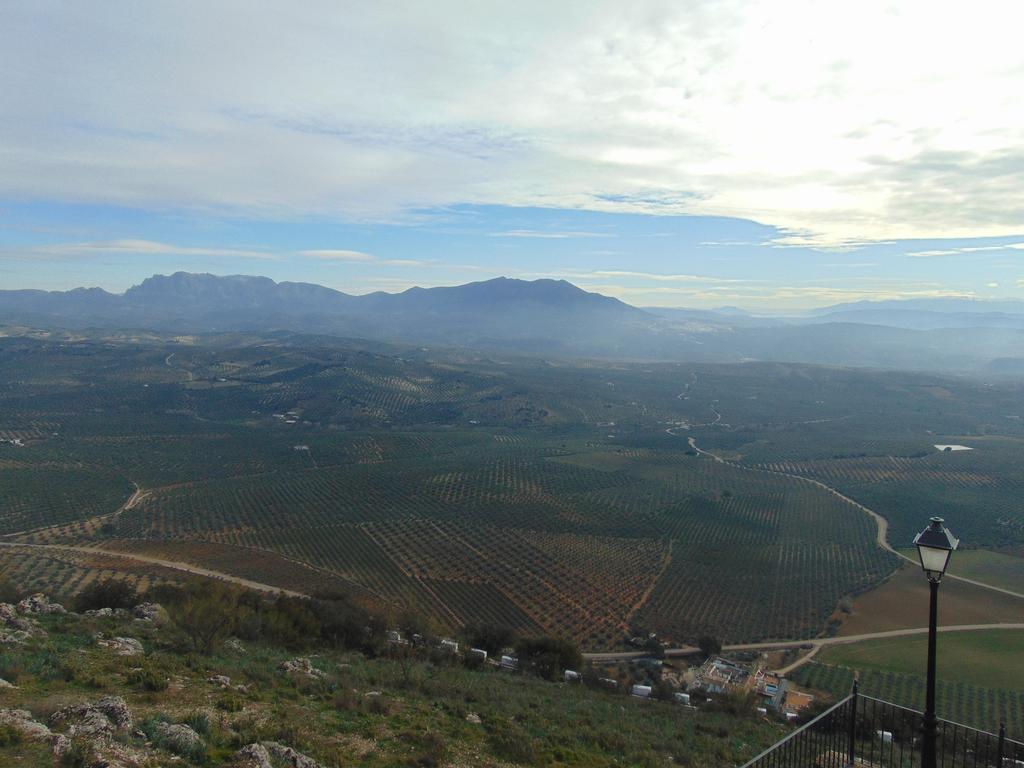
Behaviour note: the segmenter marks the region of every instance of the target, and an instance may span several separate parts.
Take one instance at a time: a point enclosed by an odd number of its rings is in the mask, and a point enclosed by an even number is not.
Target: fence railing
[[[871,697],[859,695],[855,686],[853,692],[827,710],[745,764],[742,768],[847,768],[851,767],[914,768],[921,766],[921,753],[923,713]],[[1024,744],[1007,738],[1004,727],[996,734],[939,719],[936,746],[936,768],[1024,768]]]

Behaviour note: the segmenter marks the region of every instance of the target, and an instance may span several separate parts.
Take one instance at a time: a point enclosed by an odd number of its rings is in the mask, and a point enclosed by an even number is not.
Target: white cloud
[[[342,263],[353,263],[366,264],[371,263],[375,265],[405,267],[416,267],[433,266],[430,262],[413,259],[390,259],[380,258],[374,255],[359,251],[342,249],[315,249],[298,251],[299,255],[304,257]]]
[[[535,230],[524,230],[520,229],[501,232],[490,233],[491,237],[523,238],[560,239],[610,237],[614,235],[606,233],[579,231]]]
[[[1024,243],[1010,243],[985,246],[972,246],[958,247],[946,249],[938,249],[912,252],[905,254],[909,257],[916,258],[927,258],[958,255],[982,252],[994,252],[1012,250],[1024,250]]]
[[[586,272],[577,272],[571,271],[558,273],[552,276],[575,280],[587,280],[617,278],[631,278],[643,281],[665,282],[702,283],[724,283],[747,282],[747,281],[708,276],[685,274],[663,274],[624,270],[594,270]]]
[[[276,260],[279,256],[263,250],[197,246],[184,246],[139,239],[121,239],[110,241],[54,244],[50,245],[35,245],[24,248],[7,246],[0,253],[0,257],[55,259],[92,258],[113,255],[147,255],[237,258],[266,260]]]
[[[366,262],[376,260],[375,256],[360,251],[339,249],[319,249],[317,250],[303,250],[299,252],[299,255],[311,258],[326,260]]]
[[[970,292],[904,284],[899,287],[874,289],[864,287],[847,289],[822,285],[758,286],[752,285],[742,286],[733,284],[680,286],[626,286],[614,283],[588,285],[587,289],[624,300],[635,305],[646,306],[697,306],[710,307],[732,304],[750,308],[775,309],[803,309],[853,301],[926,298],[970,298],[976,294]]]
[[[226,210],[248,216],[395,217],[456,202],[735,216],[770,224],[785,232],[779,244],[846,245],[889,239],[1004,236],[1024,233],[1024,100],[1009,97],[1024,90],[1024,48],[1019,43],[1024,4],[979,0],[969,7],[912,0],[839,4],[745,0],[523,2],[502,5],[456,2],[339,4],[313,3],[193,3],[12,4],[0,31],[0,198],[113,203],[126,206]]]

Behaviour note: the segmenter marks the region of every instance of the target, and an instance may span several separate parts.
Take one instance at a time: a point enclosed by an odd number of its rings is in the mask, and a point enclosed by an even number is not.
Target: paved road
[[[928,627],[919,627],[854,635],[802,640],[771,641],[754,643],[723,645],[722,652],[759,651],[797,649],[807,645],[814,652],[828,646],[854,643],[862,641],[927,634]],[[955,632],[985,630],[1024,630],[1024,623],[992,623],[992,624],[946,625],[937,628],[938,632]],[[597,662],[614,662],[640,658],[650,655],[639,651],[628,652],[590,653],[584,654],[585,659]],[[694,646],[683,646],[665,650],[666,657],[686,656],[699,653],[700,649]],[[804,663],[810,657],[805,657],[800,663]],[[798,665],[789,665],[793,668]]]

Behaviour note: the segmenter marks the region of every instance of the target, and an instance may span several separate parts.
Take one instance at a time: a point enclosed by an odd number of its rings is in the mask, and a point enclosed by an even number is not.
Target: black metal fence
[[[845,768],[852,766],[895,768],[916,768],[921,765],[922,713],[917,711],[859,694],[854,686],[854,692],[747,763],[741,768]],[[936,768],[1024,768],[1024,744],[1007,738],[1003,726],[998,735],[947,721],[939,720],[936,747]]]

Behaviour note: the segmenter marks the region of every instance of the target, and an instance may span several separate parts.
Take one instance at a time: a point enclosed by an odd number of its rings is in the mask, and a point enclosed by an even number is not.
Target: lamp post
[[[948,566],[952,552],[957,548],[959,542],[943,524],[943,518],[932,517],[929,526],[914,538],[914,543],[918,550],[921,565],[929,582],[930,592],[926,704],[923,722],[924,736],[921,755],[922,759],[922,768],[936,768],[936,760],[937,718],[935,712],[935,683],[937,616],[937,597],[939,584]]]

